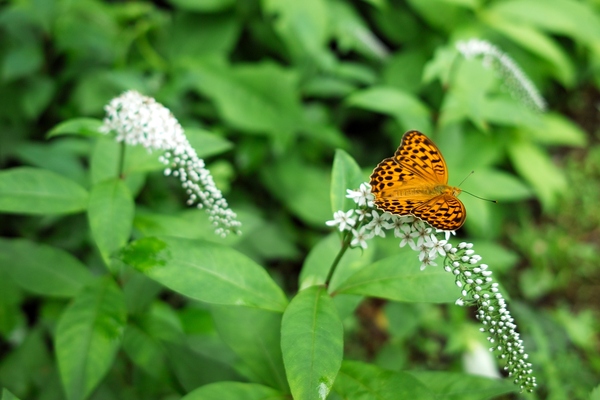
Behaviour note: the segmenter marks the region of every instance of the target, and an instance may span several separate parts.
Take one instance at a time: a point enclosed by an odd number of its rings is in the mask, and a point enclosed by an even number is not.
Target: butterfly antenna
[[[475,172],[473,171],[471,171],[460,183],[458,186],[460,187],[462,184],[463,183]]]
[[[497,200],[493,200],[480,197],[464,190],[461,190],[461,191],[474,197],[482,200],[491,202],[495,203],[499,203],[498,202]],[[471,171],[461,182],[459,185],[459,188],[462,184],[462,183],[474,173],[474,171]]]

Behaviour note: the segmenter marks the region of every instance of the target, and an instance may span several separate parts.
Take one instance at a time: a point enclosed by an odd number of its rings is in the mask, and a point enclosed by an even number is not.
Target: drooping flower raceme
[[[493,45],[485,40],[473,39],[466,41],[461,41],[456,44],[457,50],[466,58],[483,57],[484,65],[490,65],[496,67],[506,80],[507,86],[523,100],[537,110],[543,112],[546,108],[546,102],[531,81],[513,59]]]
[[[522,390],[532,391],[536,385],[536,380],[532,373],[532,366],[525,351],[514,321],[498,288],[498,284],[493,281],[488,265],[480,263],[481,257],[474,252],[472,244],[463,242],[456,247],[448,242],[454,232],[435,230],[424,222],[411,216],[397,216],[376,209],[373,202],[374,198],[370,191],[370,185],[363,182],[358,190],[347,190],[347,197],[356,202],[356,208],[346,211],[338,211],[334,213],[334,219],[326,223],[330,226],[336,226],[343,234],[349,247],[358,247],[367,248],[369,240],[377,236],[385,237],[386,233],[392,232],[395,237],[399,238],[399,246],[403,247],[407,245],[416,252],[421,264],[421,270],[439,265],[435,262],[439,257],[443,257],[442,265],[446,271],[454,275],[455,283],[462,293],[455,303],[460,306],[473,306],[477,308],[477,317],[483,326],[480,330],[488,334],[487,340],[492,344],[490,351],[497,351],[498,357],[507,361],[504,368]]]
[[[237,215],[231,210],[221,192],[216,186],[210,173],[205,167],[204,161],[200,159],[186,137],[183,129],[177,120],[168,109],[150,97],[144,96],[135,91],[128,91],[113,99],[105,106],[106,116],[103,121],[102,132],[106,133],[115,132],[117,141],[132,145],[141,145],[149,151],[164,151],[159,160],[166,166],[165,175],[172,175],[179,178],[183,187],[189,196],[187,201],[188,205],[196,204],[198,208],[205,208],[215,229],[215,233],[223,237],[230,233],[239,233],[240,223],[237,219]]]

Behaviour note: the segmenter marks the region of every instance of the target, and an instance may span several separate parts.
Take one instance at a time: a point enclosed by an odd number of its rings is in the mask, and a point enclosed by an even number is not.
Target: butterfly
[[[443,230],[452,231],[459,229],[464,223],[466,218],[466,210],[463,203],[456,197],[461,193],[461,189],[448,185],[448,173],[445,161],[440,151],[434,143],[421,132],[413,130],[406,132],[403,136],[399,147],[393,157],[387,158],[377,165],[370,177],[371,191],[375,198],[374,202],[378,209],[397,215],[412,215],[428,223],[435,228]]]

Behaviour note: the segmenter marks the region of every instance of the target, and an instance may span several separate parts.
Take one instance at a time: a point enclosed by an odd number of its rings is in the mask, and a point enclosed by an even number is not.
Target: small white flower
[[[446,256],[446,252],[445,247],[447,245],[447,241],[445,240],[438,240],[436,235],[432,234],[430,237],[431,244],[430,251],[429,253],[430,257],[437,257],[437,254],[444,257]]]
[[[350,244],[351,244],[352,247],[357,247],[359,246],[366,250],[367,247],[367,242],[365,242],[373,237],[372,233],[368,232],[367,231],[363,225],[358,231],[354,229],[352,229],[353,238]]]
[[[425,256],[420,267],[420,270],[422,270],[426,269],[427,266],[437,266],[437,262],[436,264],[429,256]]]
[[[402,239],[401,240],[399,245],[402,249],[407,243],[413,250],[415,249],[415,245],[412,234],[413,233],[410,225],[406,224],[405,224],[399,229],[401,230],[400,235],[397,236]]]
[[[371,193],[370,189],[370,185],[366,183],[361,183],[358,190],[353,190],[347,189],[347,193],[346,197],[352,199],[359,207],[363,207],[368,206],[368,203],[373,201],[374,197]]]
[[[350,230],[356,224],[356,220],[351,216],[354,212],[353,208],[345,213],[343,210],[336,211],[334,214],[334,219],[326,222],[327,226],[333,226],[338,225],[339,230],[342,232],[346,230]]]
[[[427,240],[431,241],[430,240],[430,235],[431,229],[426,224],[419,220],[413,224],[413,230],[412,237],[416,239],[416,245],[419,246]]]
[[[367,229],[373,231],[374,234],[381,237],[385,237],[385,229],[389,229],[387,221],[391,218],[391,214],[385,212],[380,214],[377,210],[372,210],[371,215],[372,215],[372,219],[366,226]]]

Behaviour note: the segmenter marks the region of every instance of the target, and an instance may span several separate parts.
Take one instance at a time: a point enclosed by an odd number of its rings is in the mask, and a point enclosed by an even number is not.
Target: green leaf
[[[575,79],[575,70],[573,65],[564,51],[549,37],[541,33],[536,29],[521,23],[515,23],[511,20],[501,19],[497,13],[486,13],[485,11],[480,14],[482,19],[489,24],[495,29],[533,53],[546,60],[552,65],[556,77],[566,86],[572,86]]]
[[[443,101],[440,119],[440,123],[442,127],[450,126],[456,123],[460,123],[467,119],[472,122],[481,130],[485,131],[487,128],[485,117],[485,110],[487,105],[486,98],[488,93],[492,87],[497,81],[494,71],[490,68],[485,68],[482,64],[480,60],[470,60],[459,58],[453,69],[453,75],[451,76],[450,89],[445,96]]]
[[[543,113],[541,123],[527,128],[527,132],[531,134],[536,143],[545,145],[582,147],[586,145],[588,141],[587,134],[578,126],[570,120],[563,116],[557,113]]]
[[[530,188],[512,174],[500,170],[484,168],[476,170],[467,180],[463,185],[467,190],[475,195],[493,200],[504,201],[516,201],[530,198],[533,194]]]
[[[557,205],[558,197],[567,190],[567,181],[563,172],[552,162],[547,153],[541,150],[541,148],[530,142],[525,140],[516,140],[511,142],[508,148],[508,152],[513,165],[517,172],[530,184],[547,212],[554,210]]]
[[[90,118],[75,118],[63,122],[54,127],[47,133],[46,138],[48,139],[57,136],[74,134],[84,136],[102,137],[106,135],[100,133],[100,129],[103,124],[101,120]]]
[[[192,298],[210,303],[236,305],[242,305],[276,311],[283,311],[287,304],[287,299],[281,289],[274,283],[265,270],[242,254],[228,247],[204,241],[164,237],[160,238],[146,237],[131,243],[120,253],[120,259],[165,286],[179,293]]]
[[[196,63],[187,64],[189,72],[194,80],[193,83],[197,90],[211,98],[215,103],[224,120],[235,128],[250,132],[268,134],[280,140],[287,140],[299,128],[301,112],[297,89],[297,78],[296,73],[268,62],[231,67],[224,65],[217,65],[208,62]],[[273,90],[274,81],[277,85],[277,90]]]
[[[375,86],[352,94],[346,101],[346,105],[363,108],[372,111],[383,113],[394,117],[400,126],[405,130],[416,129],[426,132],[431,132],[432,128],[430,120],[430,113],[428,107],[417,98],[411,94],[391,87]]]
[[[243,363],[252,382],[261,383],[288,393],[289,387],[286,379],[281,350],[281,326],[282,314],[244,307],[211,305],[211,313],[220,337],[235,353]]]
[[[154,378],[158,379],[168,373],[167,370],[165,349],[157,338],[155,338],[142,329],[134,325],[128,325],[124,332],[123,341],[123,349],[129,358],[142,370]]]
[[[273,21],[273,27],[286,45],[287,49],[299,63],[309,60],[318,65],[325,67],[330,63],[330,56],[326,50],[326,43],[329,36],[330,20],[329,10],[325,2],[318,0],[307,0],[303,1],[289,0],[263,0],[263,10]]]
[[[328,184],[330,180],[328,171],[303,163],[299,157],[291,155],[289,158],[281,160],[275,164],[271,164],[269,169],[262,169],[261,178],[272,193],[284,203],[291,211],[305,222],[315,227],[324,227],[326,221],[331,219],[329,188]]]
[[[351,4],[339,0],[328,2],[329,14],[334,17],[331,20],[333,34],[337,39],[339,47],[342,52],[346,52],[355,51],[367,57],[380,61],[385,59],[388,55],[388,51],[386,47],[374,33]]]
[[[84,143],[80,140],[70,138],[66,140],[56,140],[51,143],[26,142],[19,144],[16,149],[16,153],[20,159],[26,164],[56,173],[75,182],[84,187],[88,184],[88,173],[81,161],[82,156],[87,157],[89,150],[81,151],[83,148],[88,147],[88,143]]]
[[[72,297],[80,291],[83,286],[91,282],[92,276],[88,269],[78,260],[70,254],[58,248],[32,242],[26,239],[0,239],[0,269],[7,271],[21,287],[28,291],[47,296],[64,297]]]
[[[488,9],[488,13],[498,14],[501,18],[512,21],[517,24],[532,25],[544,30],[557,34],[569,36],[576,40],[586,43],[590,47],[595,47],[600,39],[600,17],[588,3],[566,0],[548,0],[544,2],[544,6],[540,8],[540,3],[536,0],[511,0],[495,3]]]
[[[516,392],[518,388],[508,380],[495,379],[466,374],[430,371],[408,371],[409,374],[413,376],[433,392],[432,398],[448,400],[484,400],[497,397],[503,394]]]
[[[231,382],[216,382],[198,388],[181,398],[181,400],[212,400],[233,399],[256,400],[284,400],[289,399],[289,395],[280,393],[269,387],[253,383]]]
[[[126,318],[126,313],[124,301],[121,291],[113,281],[108,279],[103,279],[82,291],[64,311],[57,325],[55,338],[56,356],[64,389],[69,400],[77,400],[86,398],[97,385],[110,368],[120,344]]]
[[[17,393],[28,393],[30,389],[36,385],[36,382],[46,382],[49,387],[56,386],[50,381],[56,379],[51,372],[53,368],[53,357],[48,351],[47,334],[42,326],[38,325],[29,327],[25,325],[21,334],[23,335],[20,339],[18,345],[11,346],[10,350],[3,355],[0,367],[0,376],[2,383],[12,390]]]
[[[190,11],[203,12],[215,12],[224,10],[231,7],[235,4],[235,0],[173,0],[169,0],[169,3],[173,4],[177,8]]]
[[[3,388],[2,392],[2,396],[0,400],[20,400],[20,399],[8,390],[5,388]]]
[[[223,153],[233,148],[233,143],[221,137],[203,129],[197,128],[186,128],[185,133],[188,140],[200,158],[205,158]]]
[[[290,303],[283,316],[281,331],[281,345],[286,373],[293,397],[299,399],[311,399],[320,400],[326,398],[330,391],[341,365],[343,354],[343,327],[336,309],[324,286],[313,286],[299,292]]]
[[[44,56],[41,42],[37,43],[31,41],[25,42],[21,41],[18,45],[5,48],[2,63],[1,73],[2,77],[2,81],[6,82],[33,75],[44,65]]]
[[[0,172],[0,212],[27,214],[57,214],[74,213],[82,211],[87,207],[88,195],[86,190],[74,182],[55,173],[46,170],[28,167],[17,167]]]
[[[130,238],[134,212],[134,202],[129,190],[123,181],[117,178],[104,181],[93,186],[90,192],[90,197],[88,209],[88,220],[90,225],[92,236],[101,253],[103,259],[107,266],[111,264],[111,254],[125,245]]]
[[[372,399],[383,400],[409,399],[414,400],[422,399],[425,400],[436,398],[434,393],[410,374],[405,372],[391,371],[383,369],[373,365],[355,361],[344,361],[341,369],[334,385],[334,391],[345,399],[362,400],[368,400]]]
[[[356,294],[393,300],[397,301],[416,302],[443,303],[454,302],[460,294],[454,283],[453,276],[439,267],[430,267],[425,270],[421,271],[417,253],[410,249],[404,247],[396,256],[388,257],[362,269],[340,284],[336,289],[336,293]]]
[[[347,153],[341,149],[337,149],[335,155],[333,165],[331,183],[331,190],[330,194],[331,198],[332,212],[334,213],[339,210],[346,210],[353,208],[354,202],[346,197],[346,189],[358,189],[359,185],[364,182],[364,176],[359,166],[353,158]]]
[[[225,56],[230,53],[237,43],[242,26],[239,21],[235,12],[204,13],[192,12],[176,12],[171,15],[172,21],[169,25],[169,29],[165,30],[166,37],[161,49],[174,64],[186,59],[197,59],[209,56]],[[186,2],[185,8],[198,7],[210,7],[210,3],[216,5],[220,1],[223,8],[228,7],[234,0],[205,0],[201,1],[193,0],[176,0],[181,3]]]

